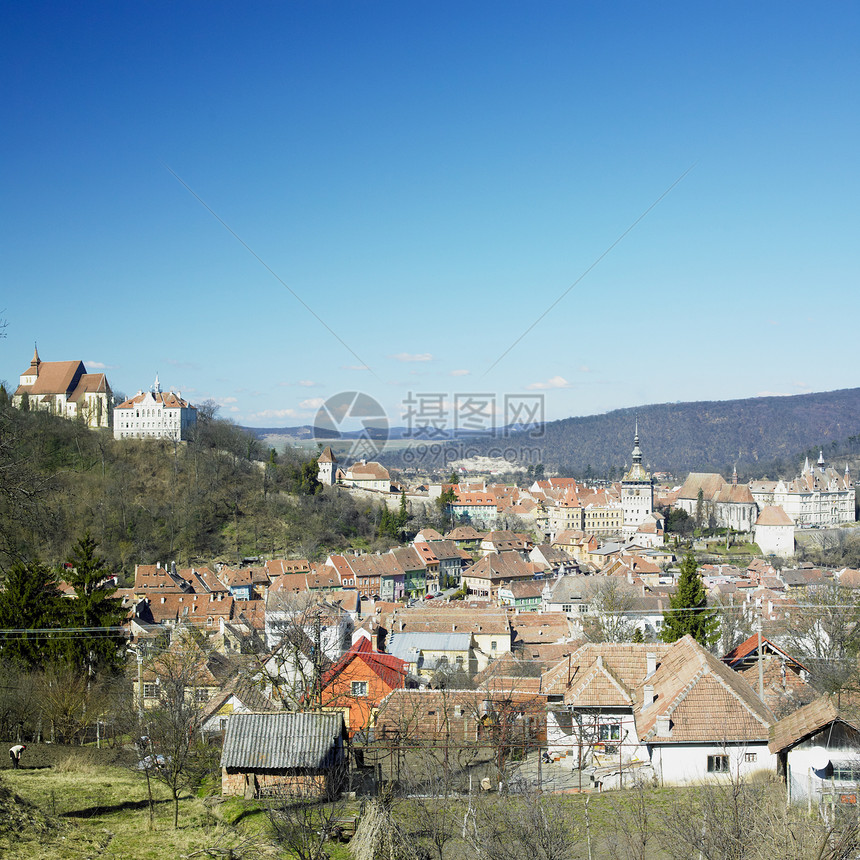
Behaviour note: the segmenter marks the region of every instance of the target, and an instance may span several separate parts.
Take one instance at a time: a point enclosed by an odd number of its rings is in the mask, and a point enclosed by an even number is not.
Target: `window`
[[[753,762],[757,761],[757,753],[744,753],[744,762]]]
[[[599,739],[601,742],[612,741],[616,741],[620,740],[621,732],[621,725],[616,723],[614,724],[601,724],[598,731],[599,735]]]
[[[143,683],[143,698],[155,698],[157,694],[157,689],[156,684],[152,683]]]
[[[210,698],[208,690],[205,688],[200,689],[195,689],[195,701],[198,705],[201,704],[206,704]]]
[[[860,782],[860,762],[852,761],[839,761],[833,763],[833,780],[838,781],[855,783]]]
[[[571,604],[563,604],[562,609],[563,612],[567,613],[571,611]]]
[[[729,759],[728,755],[709,755],[707,758],[707,772],[712,773],[727,773],[729,770]]]
[[[491,650],[497,650],[497,643],[494,639],[492,642],[491,640]]]
[[[351,681],[351,695],[355,697],[366,697],[368,693],[368,681]]]

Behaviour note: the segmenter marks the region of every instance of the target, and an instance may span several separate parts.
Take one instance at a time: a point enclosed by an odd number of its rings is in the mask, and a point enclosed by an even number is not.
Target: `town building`
[[[197,409],[181,397],[181,392],[163,392],[157,374],[152,388],[146,392],[140,391],[134,396],[117,405],[114,410],[114,435],[115,439],[138,438],[162,438],[174,441],[186,440],[197,422]]]
[[[857,757],[857,750],[860,743],[860,726],[856,697],[846,694],[840,697],[823,696],[782,719],[772,727],[769,748],[778,757],[778,771],[787,785],[787,803],[805,805],[808,809],[845,804],[850,808],[856,806],[860,792],[860,768]]]
[[[763,554],[767,556],[773,555],[785,558],[793,557],[795,553],[795,524],[781,506],[765,506],[761,512],[754,525],[754,540]]]
[[[634,444],[631,467],[622,479],[621,490],[621,506],[623,510],[623,535],[628,540],[653,512],[653,478],[642,465],[642,455],[639,445],[638,420],[635,426]]]
[[[690,473],[679,493],[675,506],[683,510],[692,518],[701,517],[706,527],[712,519],[715,526],[721,528],[731,528],[736,531],[750,532],[759,514],[759,508],[749,486],[737,483],[737,474],[735,470],[730,484],[718,473]]]
[[[610,774],[617,785],[630,784],[650,772],[661,785],[696,784],[734,774],[738,779],[759,770],[776,771],[776,755],[768,749],[769,729],[776,721],[768,707],[760,700],[746,680],[700,646],[691,636],[686,636],[671,645],[588,643],[543,675],[541,689],[548,694],[547,746],[552,755],[573,757],[573,767],[593,766],[596,777],[605,769],[602,785],[610,787]]]
[[[380,463],[363,459],[349,466],[343,475],[342,482],[344,486],[370,490],[387,493],[391,491],[391,481],[389,473]]]
[[[82,361],[43,362],[34,348],[34,354],[29,367],[19,376],[19,384],[12,397],[12,405],[20,410],[26,404],[30,410],[47,412],[64,418],[81,420],[90,428],[110,428],[112,419],[113,395],[104,373],[88,373]]]
[[[807,458],[800,476],[790,481],[754,481],[750,483],[750,493],[760,509],[769,506],[781,506],[797,527],[832,526],[855,521],[855,490],[847,465],[843,474],[835,468],[826,464],[821,451],[817,463],[813,468]]]

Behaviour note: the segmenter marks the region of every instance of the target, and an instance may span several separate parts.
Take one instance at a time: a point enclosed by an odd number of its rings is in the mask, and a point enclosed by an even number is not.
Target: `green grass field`
[[[277,857],[269,845],[266,816],[257,806],[239,801],[223,803],[218,799],[184,796],[180,803],[179,829],[173,830],[172,803],[167,787],[153,781],[155,820],[151,829],[145,777],[128,766],[134,761],[116,752],[86,748],[35,746],[25,750],[20,771],[7,767],[1,771],[0,855],[29,860],[37,858],[101,858],[105,860],[158,860],[190,856],[209,848],[236,848],[236,856]],[[17,794],[25,803],[15,800]]]

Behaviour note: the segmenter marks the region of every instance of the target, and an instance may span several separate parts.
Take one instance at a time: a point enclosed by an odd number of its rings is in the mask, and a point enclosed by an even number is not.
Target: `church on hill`
[[[30,366],[20,376],[19,384],[12,397],[12,405],[19,409],[25,408],[36,411],[45,411],[64,418],[81,420],[91,429],[111,427],[113,400],[112,392],[104,373],[88,373],[82,361],[62,361],[46,362],[41,360],[36,348]]]

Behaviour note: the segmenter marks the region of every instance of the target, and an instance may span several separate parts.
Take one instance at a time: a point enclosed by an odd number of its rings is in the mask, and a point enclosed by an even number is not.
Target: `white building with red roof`
[[[19,376],[19,384],[12,397],[12,405],[20,409],[26,397],[30,410],[45,411],[68,419],[82,418],[90,428],[110,427],[113,395],[104,373],[89,374],[81,361],[42,362],[36,348],[34,354],[29,367]]]
[[[115,439],[136,438],[166,438],[174,441],[187,439],[189,432],[197,424],[197,409],[181,397],[181,392],[163,392],[157,374],[153,386],[148,392],[140,391],[134,396],[117,405],[114,410],[114,435]]]

